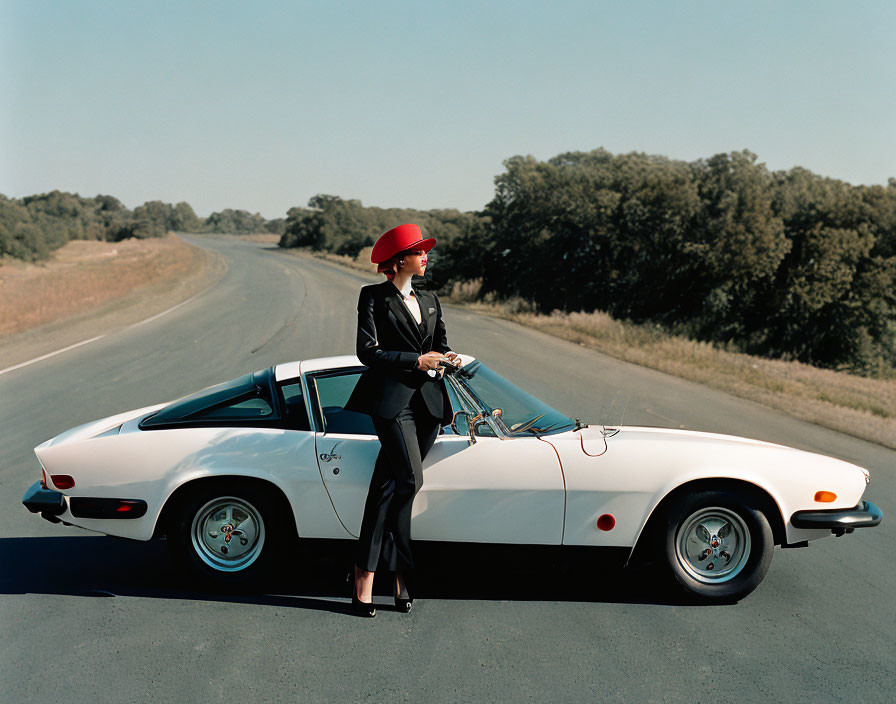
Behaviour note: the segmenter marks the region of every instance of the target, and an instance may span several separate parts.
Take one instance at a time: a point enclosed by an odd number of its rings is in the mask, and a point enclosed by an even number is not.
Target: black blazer
[[[418,357],[426,352],[435,351],[444,353],[449,351],[440,303],[435,293],[412,286],[421,309],[421,325],[417,324],[404,302],[398,289],[390,280],[362,287],[359,298],[356,353],[360,361],[369,368],[362,374],[344,409],[393,419],[400,410],[407,406],[416,389],[420,389],[429,412],[445,424],[450,422],[452,414],[444,379],[439,376],[431,377],[424,371],[415,368]]]

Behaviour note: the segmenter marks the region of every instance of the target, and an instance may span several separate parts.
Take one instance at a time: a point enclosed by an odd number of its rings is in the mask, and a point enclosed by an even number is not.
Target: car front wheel
[[[774,540],[771,527],[765,515],[745,498],[732,492],[720,491],[705,491],[680,497],[667,511],[665,525],[665,552],[666,562],[673,576],[686,591],[705,602],[733,602],[749,594],[763,579],[770,565],[773,554]]]

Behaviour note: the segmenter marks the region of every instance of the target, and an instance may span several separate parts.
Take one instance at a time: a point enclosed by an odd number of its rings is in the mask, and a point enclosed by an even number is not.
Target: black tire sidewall
[[[268,574],[275,555],[283,541],[283,519],[277,515],[275,498],[273,491],[247,482],[227,481],[201,486],[182,497],[177,506],[167,537],[168,547],[175,564],[188,576],[207,586],[226,586],[253,585]],[[191,529],[193,520],[197,512],[211,500],[228,496],[239,498],[253,506],[260,516],[264,525],[265,537],[261,552],[253,562],[242,570],[231,572],[218,570],[205,563],[197,553],[192,543]]]
[[[666,512],[664,524],[664,550],[666,566],[676,581],[691,595],[701,601],[710,602],[730,602],[739,600],[754,590],[763,579],[769,567],[773,555],[774,541],[772,529],[763,512],[750,503],[748,498],[729,491],[702,491],[696,493],[684,495],[674,502]],[[717,584],[707,584],[697,580],[685,571],[678,562],[676,555],[676,537],[678,530],[687,518],[700,509],[708,507],[720,507],[733,511],[741,517],[750,533],[750,554],[742,570],[733,579]]]

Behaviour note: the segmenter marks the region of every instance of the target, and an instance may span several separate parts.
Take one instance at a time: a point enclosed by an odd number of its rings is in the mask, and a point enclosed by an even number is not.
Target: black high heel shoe
[[[352,601],[352,612],[356,615],[366,617],[375,617],[376,611],[374,604],[371,602],[364,602],[357,598],[354,579],[352,579],[352,572],[350,571],[347,577],[347,581],[351,581]]]
[[[413,598],[402,598],[398,596],[398,592],[397,585],[393,581],[393,593],[395,606],[396,610],[403,613],[407,613],[411,610],[413,602]],[[407,589],[407,580],[405,576],[405,586]]]

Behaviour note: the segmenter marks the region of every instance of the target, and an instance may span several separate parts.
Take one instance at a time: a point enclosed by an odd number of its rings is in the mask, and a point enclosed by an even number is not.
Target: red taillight
[[[51,475],[52,483],[59,489],[63,490],[72,488],[76,485],[74,479],[69,475],[63,475]]]
[[[123,503],[114,510],[118,513],[130,513],[136,509],[135,505],[131,503]]]
[[[41,486],[43,489],[47,489],[47,477],[45,471],[42,466],[42,477],[40,481]]]

